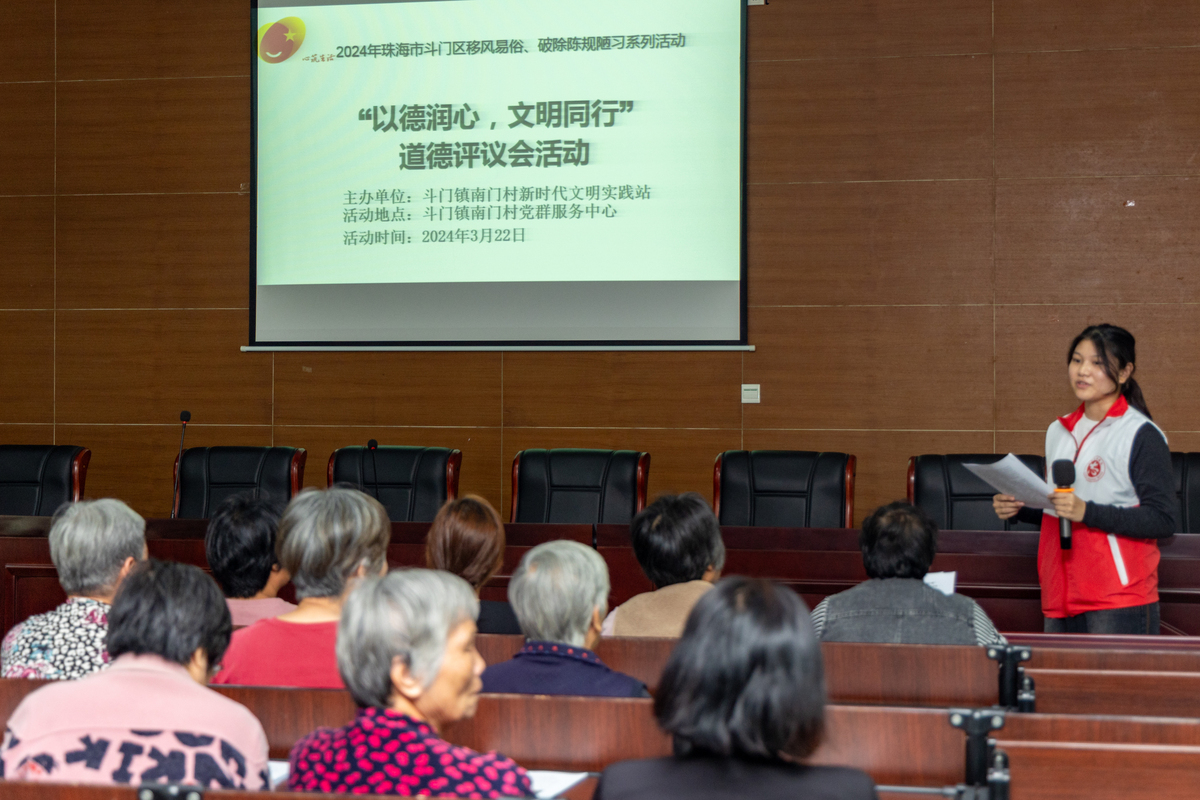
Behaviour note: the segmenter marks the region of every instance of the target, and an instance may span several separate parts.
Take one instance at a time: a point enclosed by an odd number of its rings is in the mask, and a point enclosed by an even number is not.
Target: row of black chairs
[[[713,474],[713,506],[722,525],[737,526],[835,528],[853,526],[856,456],[832,451],[727,451],[716,457]],[[630,450],[531,449],[518,452],[513,461],[511,523],[628,523],[646,504],[651,454]],[[327,464],[327,485],[352,484],[378,498],[394,521],[430,521],[445,501],[458,496],[462,452],[439,447],[355,446],[334,450]],[[204,519],[227,496],[252,489],[286,501],[302,488],[307,451],[289,447],[192,447],[174,464],[179,486],[173,513],[180,518]],[[968,463],[989,463],[1003,457],[992,453],[912,456],[908,469],[907,499],[926,510],[943,530],[1029,530],[1032,524],[998,520],[991,508],[993,489],[963,466]],[[63,502],[82,498],[91,451],[80,446],[0,446],[0,514],[49,515]],[[1182,532],[1200,532],[1200,453],[1172,453]],[[1019,457],[1035,474],[1045,474],[1043,457],[1023,454]]]

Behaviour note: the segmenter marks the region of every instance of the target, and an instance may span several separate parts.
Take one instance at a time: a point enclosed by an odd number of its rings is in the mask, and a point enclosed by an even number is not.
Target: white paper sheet
[[[1054,509],[1047,497],[1055,492],[1053,487],[1023,464],[1014,454],[1010,453],[1003,459],[992,464],[963,464],[966,468],[996,489],[998,493],[1014,496],[1018,500],[1024,502],[1027,507],[1038,508],[1045,510]]]
[[[956,571],[946,571],[942,572],[928,572],[924,577],[924,583],[948,596],[955,594],[956,588]]]
[[[290,770],[290,766],[288,760],[268,760],[268,773],[271,788],[277,787],[282,783],[286,783]]]
[[[545,799],[557,797],[588,777],[588,772],[568,772],[541,770],[529,770],[528,774],[531,781],[535,797]]]

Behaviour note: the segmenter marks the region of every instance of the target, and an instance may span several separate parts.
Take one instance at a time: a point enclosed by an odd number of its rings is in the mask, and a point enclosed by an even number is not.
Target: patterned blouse
[[[109,604],[93,599],[75,597],[51,611],[31,617],[11,629],[0,645],[0,677],[61,680],[77,679],[107,667],[109,660],[106,644]]]
[[[360,709],[352,723],[340,729],[320,728],[299,741],[291,752],[288,790],[330,793],[356,793],[441,796],[450,795],[465,798],[531,797],[533,793],[528,773],[513,761],[495,752],[483,754],[441,740],[428,724],[391,710],[369,708]]]

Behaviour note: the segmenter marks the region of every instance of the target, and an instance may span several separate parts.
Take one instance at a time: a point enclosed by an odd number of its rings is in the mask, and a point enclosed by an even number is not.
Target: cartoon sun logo
[[[259,57],[268,63],[281,63],[298,51],[305,37],[305,26],[302,20],[297,17],[287,17],[273,23],[266,24],[259,28],[257,35],[257,50]]]

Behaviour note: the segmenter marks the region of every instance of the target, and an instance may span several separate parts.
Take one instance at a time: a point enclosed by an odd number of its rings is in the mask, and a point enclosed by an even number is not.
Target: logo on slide
[[[302,20],[297,17],[287,17],[273,23],[266,24],[259,28],[257,49],[259,57],[267,63],[279,63],[285,61],[299,49],[305,38],[305,26]]]
[[[1105,469],[1103,461],[1099,456],[1088,463],[1085,473],[1086,479],[1091,482],[1096,482],[1103,476]]]

